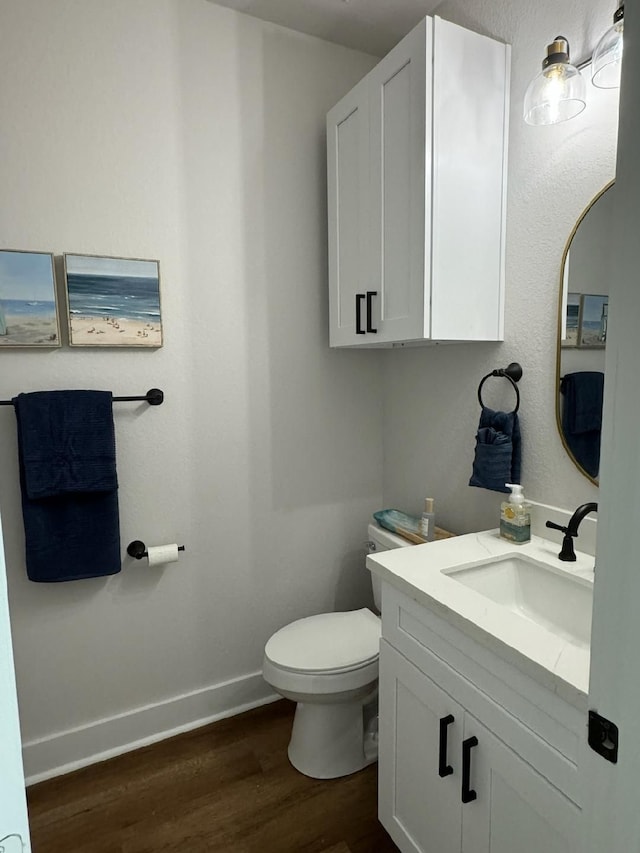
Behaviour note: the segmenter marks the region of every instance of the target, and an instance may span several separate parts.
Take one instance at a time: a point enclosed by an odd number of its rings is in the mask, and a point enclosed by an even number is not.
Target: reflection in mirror
[[[557,423],[566,450],[579,469],[594,483],[598,483],[606,337],[607,333],[609,278],[612,238],[612,181],[598,193],[580,217],[571,234],[563,255],[558,325],[557,372]]]

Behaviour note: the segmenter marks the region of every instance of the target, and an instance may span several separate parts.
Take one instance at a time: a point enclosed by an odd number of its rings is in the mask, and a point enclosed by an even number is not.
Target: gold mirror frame
[[[607,183],[593,198],[581,214],[571,231],[563,252],[560,271],[557,328],[556,367],[556,425],[565,451],[580,473],[596,486],[599,486],[599,481],[586,472],[577,460],[568,445],[563,432],[561,419],[560,396],[562,342],[562,326],[564,303],[563,296],[565,267],[567,258],[572,242],[579,227],[586,216],[598,201],[615,183],[615,179]]]

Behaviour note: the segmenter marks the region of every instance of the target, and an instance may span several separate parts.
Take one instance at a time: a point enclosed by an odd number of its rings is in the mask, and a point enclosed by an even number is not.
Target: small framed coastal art
[[[49,253],[14,250],[0,250],[0,347],[60,347],[60,335],[56,296],[54,261],[53,255]]]
[[[582,298],[580,318],[579,348],[604,348],[606,344],[608,317],[608,295],[601,295],[584,294]]]
[[[64,262],[69,328],[69,344],[75,346],[160,347],[163,343],[161,314],[159,262],[155,260],[130,259],[85,255],[64,254]]]
[[[562,348],[571,347],[577,347],[579,335],[581,293],[568,293],[567,298],[565,322],[565,336],[561,341]]]

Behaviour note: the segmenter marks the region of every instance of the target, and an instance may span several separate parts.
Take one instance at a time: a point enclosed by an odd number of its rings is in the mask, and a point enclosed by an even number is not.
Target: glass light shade
[[[598,88],[618,88],[620,84],[621,65],[623,50],[623,34],[624,20],[620,19],[607,30],[598,43],[594,51],[592,59],[592,83]]]
[[[523,114],[525,122],[531,125],[552,125],[571,119],[583,111],[586,105],[586,85],[583,77],[576,67],[567,62],[556,62],[549,65],[536,75],[530,84],[525,95]]]

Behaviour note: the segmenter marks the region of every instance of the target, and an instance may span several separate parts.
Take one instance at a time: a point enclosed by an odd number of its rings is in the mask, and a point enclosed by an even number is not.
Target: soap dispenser
[[[509,499],[501,503],[500,530],[500,537],[514,544],[524,544],[530,541],[531,535],[530,529],[531,523],[530,505],[525,500],[522,486],[518,484],[512,484],[506,483],[506,487],[512,491]]]

